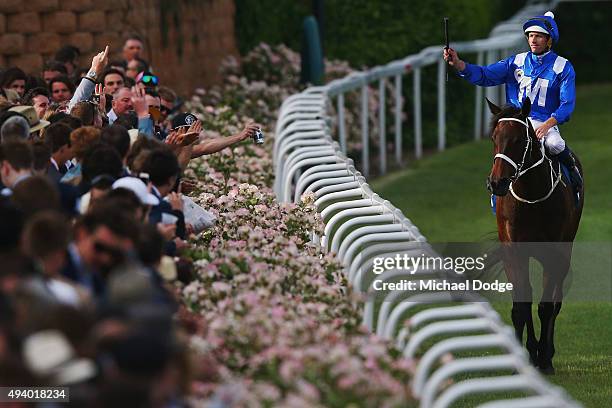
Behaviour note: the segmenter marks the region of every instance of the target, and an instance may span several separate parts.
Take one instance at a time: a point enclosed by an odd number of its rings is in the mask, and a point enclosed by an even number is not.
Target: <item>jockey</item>
[[[568,60],[554,53],[551,47],[559,41],[559,33],[553,13],[549,11],[542,16],[532,17],[522,26],[531,51],[521,53],[487,66],[479,66],[462,61],[452,48],[444,49],[443,55],[445,60],[458,71],[458,75],[478,86],[493,86],[505,84],[507,103],[520,108],[525,98],[529,97],[533,103],[529,117],[538,139],[543,140],[547,151],[570,170],[572,186],[577,190],[582,184],[582,178],[577,168],[573,155],[561,136],[557,125],[567,122],[575,107],[575,75],[574,68]]]

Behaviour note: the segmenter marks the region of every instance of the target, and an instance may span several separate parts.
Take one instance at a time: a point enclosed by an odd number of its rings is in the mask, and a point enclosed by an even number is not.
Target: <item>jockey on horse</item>
[[[559,41],[559,33],[553,13],[549,11],[542,16],[532,17],[524,23],[523,29],[531,51],[518,54],[487,66],[472,65],[461,60],[453,48],[445,48],[443,52],[444,59],[457,70],[459,75],[477,86],[493,86],[505,84],[507,103],[520,108],[525,98],[529,97],[532,103],[529,119],[539,140],[543,140],[548,153],[556,158],[569,169],[572,186],[575,192],[579,191],[582,184],[582,179],[572,153],[561,136],[557,125],[567,122],[575,107],[575,72],[570,62],[552,51],[552,45]]]

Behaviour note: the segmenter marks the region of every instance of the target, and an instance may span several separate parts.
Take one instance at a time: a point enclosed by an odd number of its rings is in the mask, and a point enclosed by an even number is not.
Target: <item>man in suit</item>
[[[1,194],[5,196],[10,196],[14,187],[19,183],[32,175],[33,154],[30,145],[22,141],[12,141],[0,144],[0,178],[4,187]]]
[[[166,254],[174,256],[177,249],[184,245],[184,241],[186,234],[182,200],[180,194],[172,191],[174,188],[181,170],[177,159],[173,152],[166,148],[159,148],[149,152],[141,170],[149,175],[149,179],[152,185],[151,192],[159,199],[159,203],[151,208],[149,219],[150,224],[162,224],[161,229],[165,229],[167,225],[175,225],[176,231],[175,236],[170,239],[166,236],[167,243],[165,247]],[[167,201],[163,199],[167,197]]]
[[[51,155],[50,164],[47,174],[50,179],[58,183],[67,170],[66,164],[73,156],[73,154],[70,142],[70,135],[72,128],[66,124],[61,122],[58,122],[51,125],[45,130],[44,137],[45,142],[51,150]]]
[[[112,269],[128,259],[133,251],[137,240],[138,226],[135,222],[123,209],[113,205],[101,205],[86,214],[76,222],[74,233],[74,240],[69,246],[66,266],[62,269],[62,275],[87,289],[98,298],[104,297],[106,280]]]

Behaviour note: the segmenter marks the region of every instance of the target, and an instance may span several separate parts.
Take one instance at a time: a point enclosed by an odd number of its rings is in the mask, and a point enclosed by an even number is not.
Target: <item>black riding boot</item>
[[[575,192],[578,192],[582,186],[583,180],[581,175],[578,169],[573,155],[570,149],[566,145],[565,149],[560,153],[556,156],[561,163],[567,167],[570,171],[570,177],[573,188]]]

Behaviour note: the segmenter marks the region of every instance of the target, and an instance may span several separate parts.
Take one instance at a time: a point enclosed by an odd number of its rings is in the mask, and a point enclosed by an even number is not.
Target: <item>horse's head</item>
[[[493,115],[491,136],[494,146],[494,160],[490,175],[487,179],[487,187],[489,191],[498,196],[503,196],[508,193],[511,182],[517,179],[526,159],[531,142],[535,142],[535,135],[527,118],[530,112],[531,106],[530,98],[526,98],[521,109],[511,106],[507,106],[502,108],[487,100],[490,111]]]

